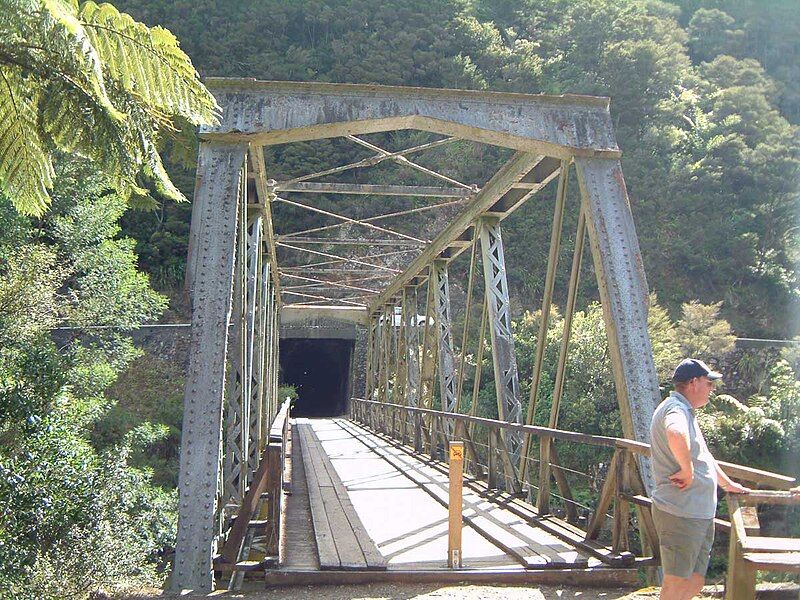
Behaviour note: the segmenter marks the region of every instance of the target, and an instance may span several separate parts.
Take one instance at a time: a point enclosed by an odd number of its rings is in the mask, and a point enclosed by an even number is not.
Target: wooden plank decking
[[[447,477],[439,470],[346,419],[297,419],[293,425],[292,462],[292,492],[285,505],[285,559],[279,568],[266,571],[267,584],[374,581],[488,580],[513,582],[619,584],[635,581],[635,569],[607,569],[602,563],[502,506],[466,487],[464,493],[463,569],[455,571],[447,569]],[[305,526],[306,532],[288,530]]]
[[[365,529],[337,473],[314,432],[312,426],[307,423],[300,423],[297,428],[301,444],[311,511],[321,569],[368,570],[386,570],[386,561]]]

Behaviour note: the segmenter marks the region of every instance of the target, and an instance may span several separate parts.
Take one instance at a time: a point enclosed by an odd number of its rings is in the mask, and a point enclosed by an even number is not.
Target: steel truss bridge
[[[410,557],[405,572],[387,547],[435,529],[436,515],[413,530],[391,534],[379,530],[386,517],[369,516],[374,500],[355,500],[359,482],[405,477],[425,492],[436,513],[446,449],[451,440],[464,440],[471,503],[464,511],[465,523],[504,556],[495,560],[478,548],[474,564],[485,576],[546,577],[580,581],[581,573],[618,581],[635,566],[658,564],[657,545],[649,513],[648,427],[660,393],[647,330],[648,290],[606,98],[213,78],[207,82],[223,110],[220,125],[202,129],[187,268],[187,286],[192,302],[192,343],[186,383],[179,481],[179,523],[172,589],[212,590],[216,571],[236,586],[249,569],[285,583],[302,571],[328,574],[378,572],[407,579],[436,577],[435,561]],[[570,334],[587,239],[598,285],[624,438],[608,438],[558,430],[560,403],[565,387]],[[343,322],[355,330],[345,413],[326,420],[297,420],[278,396],[282,330],[290,321],[323,328]],[[532,372],[521,382],[514,343],[506,259],[517,259],[544,275],[541,314]],[[542,192],[551,183],[555,190],[550,247],[523,246],[525,256],[511,256],[503,245],[502,222]],[[546,426],[533,423],[542,388],[548,321],[553,310],[559,259],[568,238],[574,251],[562,310],[564,325]],[[605,473],[596,475],[597,504],[590,508],[574,499],[570,482],[580,474],[558,460],[557,444],[585,444],[604,457]],[[270,161],[296,145],[324,154],[352,145],[344,154],[355,158],[302,173],[278,171]],[[453,156],[500,167],[481,182],[464,181],[446,168]],[[496,403],[495,419],[481,413],[478,395],[484,354],[490,353]],[[733,476],[780,489],[791,485],[791,478],[726,464]],[[348,451],[378,470],[349,471]],[[637,515],[639,537],[629,543],[632,506]],[[579,184],[574,207],[568,200],[571,175]],[[609,509],[615,523],[606,540],[602,529]],[[376,197],[388,198],[386,211],[374,210]],[[393,475],[374,466],[376,458],[396,470]],[[299,560],[304,569],[287,569]]]

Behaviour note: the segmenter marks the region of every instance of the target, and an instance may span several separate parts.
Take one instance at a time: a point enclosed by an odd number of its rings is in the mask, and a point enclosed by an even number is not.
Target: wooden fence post
[[[448,556],[448,567],[453,568],[462,568],[462,504],[463,473],[464,455],[464,444],[460,441],[451,441],[449,445],[449,507]]]

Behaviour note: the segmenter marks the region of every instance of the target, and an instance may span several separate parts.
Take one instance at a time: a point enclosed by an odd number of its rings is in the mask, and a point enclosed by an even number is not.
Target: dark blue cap
[[[675,382],[685,382],[697,377],[706,377],[710,380],[716,380],[722,378],[722,374],[713,370],[701,360],[697,359],[684,359],[676,368],[671,379]]]

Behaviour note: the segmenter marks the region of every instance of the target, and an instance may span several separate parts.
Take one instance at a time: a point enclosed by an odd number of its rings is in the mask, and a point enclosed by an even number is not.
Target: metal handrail
[[[644,457],[650,457],[650,444],[624,438],[581,433],[538,426],[520,424],[462,414],[443,412],[444,411],[357,398],[351,398],[352,402],[404,410],[408,412],[447,418],[504,430],[526,433],[539,437],[548,437],[554,439],[603,447],[623,449]],[[718,461],[719,464],[728,475],[747,482],[768,485],[780,489],[788,489],[797,484],[795,478],[734,463]]]

